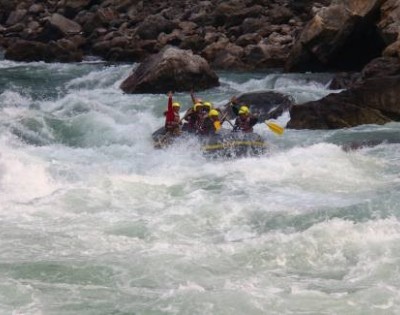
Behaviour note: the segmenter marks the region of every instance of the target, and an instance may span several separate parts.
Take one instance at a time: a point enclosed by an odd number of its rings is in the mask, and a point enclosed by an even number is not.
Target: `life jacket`
[[[187,122],[184,126],[185,131],[192,132],[196,132],[196,122],[198,118],[198,113],[193,110],[193,108],[190,108],[185,115],[183,119],[185,119]]]
[[[204,129],[204,126],[203,126],[206,119],[207,117],[208,119],[208,114],[203,113],[205,112],[199,112],[201,113],[197,113],[197,119],[195,124],[195,128],[197,133],[202,134],[202,130]]]
[[[237,129],[243,132],[253,132],[253,125],[255,124],[254,121],[255,118],[250,115],[248,115],[243,117],[239,116],[237,117],[235,123],[235,129]]]
[[[206,117],[204,120],[200,130],[197,132],[201,135],[210,135],[215,134],[215,132],[219,130],[220,126],[220,123],[221,122],[212,120],[210,117]],[[219,128],[216,127],[219,126]]]
[[[178,133],[180,132],[180,117],[179,112],[175,112],[174,110],[173,115],[174,113],[174,119],[171,121],[166,121],[165,126],[165,128],[167,132]]]

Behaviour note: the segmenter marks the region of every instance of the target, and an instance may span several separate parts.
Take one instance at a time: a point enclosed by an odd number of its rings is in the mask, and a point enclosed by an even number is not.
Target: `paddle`
[[[222,117],[220,121],[221,121],[221,125],[222,124],[226,121],[234,128],[234,126],[227,118],[226,120],[228,113],[229,112],[226,112],[223,117]]]
[[[271,131],[278,135],[282,135],[284,132],[284,128],[275,122],[271,121],[265,120],[265,124],[268,126]]]

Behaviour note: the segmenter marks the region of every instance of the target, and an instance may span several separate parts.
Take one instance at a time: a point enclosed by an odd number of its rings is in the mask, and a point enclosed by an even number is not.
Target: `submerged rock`
[[[294,102],[290,96],[282,94],[277,92],[269,91],[258,91],[254,92],[244,93],[236,97],[235,103],[240,106],[245,105],[249,107],[250,111],[258,116],[259,122],[263,122],[267,119],[275,119],[279,117],[284,112],[289,110],[293,106]],[[232,105],[233,104],[229,103],[224,106],[224,112],[228,113],[228,118],[231,119],[237,116],[232,109]]]

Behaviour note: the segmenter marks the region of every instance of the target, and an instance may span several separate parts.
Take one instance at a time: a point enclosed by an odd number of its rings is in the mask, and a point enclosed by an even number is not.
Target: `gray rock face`
[[[146,59],[121,85],[121,89],[126,93],[165,93],[169,91],[188,91],[192,89],[197,90],[201,90],[217,86],[219,85],[219,80],[215,72],[211,70],[206,60],[199,56],[194,54],[190,51],[178,49],[173,47],[166,47],[161,52]]]
[[[66,35],[77,34],[81,32],[82,30],[81,26],[77,23],[59,14],[55,13],[48,20],[48,24],[49,22],[50,26],[57,30],[65,36]]]
[[[373,58],[380,56],[386,44],[385,44],[377,26],[380,6],[382,2],[381,0],[336,0],[328,7],[322,8],[306,26],[293,47],[285,67],[289,71],[324,71],[333,69],[350,70],[359,70]]]
[[[290,111],[291,119],[288,124],[288,128],[301,129],[334,129],[357,126],[363,124],[382,124],[392,121],[400,121],[400,108],[399,104],[400,94],[400,64],[397,58],[378,58],[365,67],[358,81],[351,87],[347,90],[337,94],[331,94],[320,100],[299,105],[293,106]]]

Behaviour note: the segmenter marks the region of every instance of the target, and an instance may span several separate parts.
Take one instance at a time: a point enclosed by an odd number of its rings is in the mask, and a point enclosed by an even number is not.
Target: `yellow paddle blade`
[[[214,124],[214,126],[217,132],[221,127],[221,125],[220,121],[215,121]]]
[[[266,125],[270,128],[271,131],[279,135],[282,135],[284,132],[284,128],[275,122],[271,121],[265,121]]]

